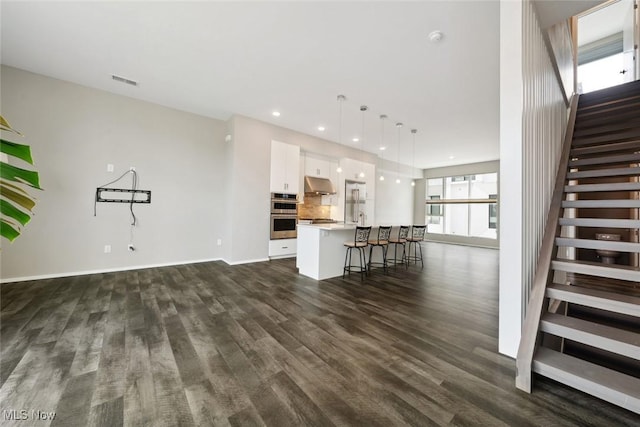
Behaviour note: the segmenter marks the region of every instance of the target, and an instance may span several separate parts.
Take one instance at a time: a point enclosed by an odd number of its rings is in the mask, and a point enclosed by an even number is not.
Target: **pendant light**
[[[342,145],[342,115],[343,117],[342,111],[343,103],[346,99],[347,98],[343,95],[339,95],[338,94],[337,99],[339,106],[339,122],[338,143]],[[337,173],[342,173],[342,169],[340,165],[339,164],[336,170]]]
[[[412,137],[413,135],[412,148],[412,172],[411,170],[412,175],[413,175],[415,167],[415,141],[417,130],[418,129],[411,129]],[[412,187],[416,186],[415,185],[415,179],[412,179],[411,184]]]
[[[361,113],[362,111],[362,129],[360,139],[360,147],[362,154],[363,160],[364,162],[364,143],[365,121],[365,113],[368,109],[369,108],[365,105],[361,105],[360,108]],[[365,174],[363,169],[358,173],[359,178],[365,178]]]
[[[399,161],[400,157],[400,140],[401,140],[400,136],[401,128],[403,127],[403,123],[399,122],[397,124],[396,122],[397,134],[397,169],[396,178],[396,182],[398,185],[401,181],[399,177],[399,171],[400,165]]]
[[[384,145],[384,122],[387,117],[387,116],[383,114],[384,115],[380,115],[381,127],[381,134],[379,150],[381,151],[381,167],[379,179],[380,181],[384,181],[385,179],[382,169],[384,166],[384,151],[386,148]]]

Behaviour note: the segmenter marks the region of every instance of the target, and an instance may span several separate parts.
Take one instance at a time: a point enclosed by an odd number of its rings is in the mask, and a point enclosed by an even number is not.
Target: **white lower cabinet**
[[[273,258],[284,257],[291,257],[296,256],[297,252],[297,239],[284,239],[270,240],[269,245],[269,257]]]

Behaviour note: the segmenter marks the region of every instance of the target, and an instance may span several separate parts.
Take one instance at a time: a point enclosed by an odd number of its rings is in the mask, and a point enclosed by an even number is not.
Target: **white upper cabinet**
[[[367,185],[367,190],[366,199],[373,200],[375,197],[376,175],[375,177],[376,169],[375,164],[368,163],[353,159],[346,158],[341,160],[341,166],[343,170],[342,186],[344,183],[344,179],[365,182]],[[364,177],[360,177],[360,172],[364,172]]]
[[[337,194],[322,196],[322,204],[337,206],[341,192],[338,180],[338,174],[337,169],[339,165],[338,161],[329,159],[330,158],[323,159],[321,155],[313,153],[307,153],[303,155],[304,161],[303,175],[329,179],[333,184],[336,189]]]
[[[326,178],[331,179],[331,167],[332,163],[329,161],[316,158],[307,155],[305,158],[305,175]]]
[[[276,141],[271,141],[271,164],[270,187],[270,192],[277,192],[299,194],[299,184],[300,176],[299,172],[300,164],[300,147],[296,145],[288,144]]]

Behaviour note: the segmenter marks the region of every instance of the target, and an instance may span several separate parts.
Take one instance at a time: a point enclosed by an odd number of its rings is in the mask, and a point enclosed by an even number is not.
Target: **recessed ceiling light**
[[[437,30],[436,30],[429,33],[428,37],[431,42],[435,43],[441,41],[443,37],[443,33],[441,31]]]
[[[278,117],[280,116],[280,112],[278,111],[273,111],[272,114],[273,116]]]
[[[384,146],[382,146],[378,148],[380,149],[378,150],[382,151],[386,150],[386,147]]]
[[[359,142],[359,138],[357,137],[355,137],[351,140],[354,142]]]
[[[319,126],[317,127],[318,131],[322,131],[321,132],[325,130],[325,127],[323,126]]]
[[[451,156],[450,154],[449,159],[453,159],[456,157],[452,155]]]

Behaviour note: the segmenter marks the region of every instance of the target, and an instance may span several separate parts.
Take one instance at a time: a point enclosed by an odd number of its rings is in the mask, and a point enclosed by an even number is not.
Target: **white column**
[[[523,29],[522,18],[522,1],[502,0],[500,10],[500,178],[500,215],[499,228],[500,237],[499,308],[499,352],[512,357],[516,356],[521,333],[522,317],[523,220],[522,179],[523,152],[522,133],[523,93],[522,33]]]

